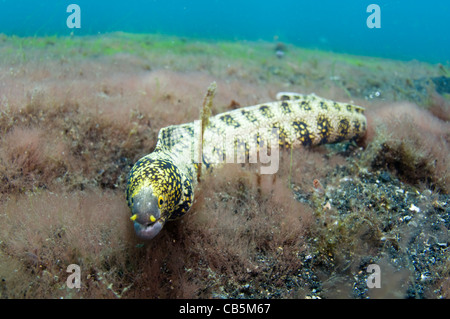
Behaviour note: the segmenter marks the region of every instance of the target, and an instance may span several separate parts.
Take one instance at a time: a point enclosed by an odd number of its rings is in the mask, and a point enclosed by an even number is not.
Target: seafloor
[[[24,38],[0,35],[0,297],[9,298],[448,298],[450,294],[449,232],[450,228],[449,178],[450,100],[450,65],[355,56],[300,48],[277,42],[209,42],[157,35],[116,34],[88,37],[64,37]],[[153,150],[160,127],[197,120],[206,89],[214,80],[218,87],[213,109],[215,114],[234,108],[273,100],[277,91],[312,92],[329,99],[348,101],[366,107],[369,129],[364,141],[283,151],[279,173],[273,176],[259,176],[252,167],[231,165],[205,176],[196,193],[196,202],[190,213],[180,220],[168,224],[152,242],[142,242],[135,237],[124,196],[127,175],[134,161]],[[78,264],[81,271],[81,288],[70,288],[67,283],[69,264]],[[380,288],[369,288],[367,283],[371,263],[379,266]]]

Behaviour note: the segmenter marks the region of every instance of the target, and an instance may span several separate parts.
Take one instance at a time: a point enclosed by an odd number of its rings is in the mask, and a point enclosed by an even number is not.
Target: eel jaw
[[[164,221],[160,219],[155,222],[151,224],[143,225],[136,221],[134,221],[134,228],[137,236],[141,239],[146,240],[150,240],[152,239],[160,232],[164,225]]]
[[[133,221],[135,231],[138,237],[145,240],[149,240],[155,237],[160,232],[164,225],[166,218],[163,216],[157,201],[157,198],[150,185],[141,189],[132,199],[133,203],[131,210],[132,215],[130,219]]]

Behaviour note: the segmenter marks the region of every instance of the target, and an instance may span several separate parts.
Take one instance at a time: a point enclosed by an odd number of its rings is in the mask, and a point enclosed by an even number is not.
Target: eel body
[[[159,233],[167,221],[177,219],[188,212],[193,202],[198,170],[206,171],[227,162],[256,162],[268,158],[267,154],[276,155],[279,147],[309,146],[358,139],[365,134],[367,122],[362,107],[346,103],[341,103],[318,97],[314,94],[306,95],[282,92],[277,95],[277,101],[237,109],[210,117],[206,128],[202,133],[200,121],[162,128],[159,133],[157,143],[153,152],[139,159],[130,171],[127,187],[127,201],[130,208],[136,234],[143,239],[151,239]],[[276,173],[276,170],[266,170],[266,174]]]

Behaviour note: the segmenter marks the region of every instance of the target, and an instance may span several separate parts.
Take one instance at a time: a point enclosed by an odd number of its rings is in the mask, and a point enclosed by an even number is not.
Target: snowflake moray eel
[[[301,145],[306,146],[340,142],[346,140],[355,140],[365,135],[367,123],[363,107],[345,103],[336,102],[313,95],[282,92],[277,94],[277,101],[236,109],[210,117],[206,128],[202,134],[202,143],[198,142],[199,130],[196,122],[165,127],[160,130],[154,151],[138,160],[130,171],[126,192],[127,202],[130,208],[136,234],[143,239],[151,239],[159,233],[167,221],[179,218],[188,212],[193,202],[198,170],[207,171],[225,162],[224,160],[230,152],[240,152],[248,161],[252,155],[252,150],[259,150],[265,145],[269,147],[272,140],[273,145],[289,148]]]

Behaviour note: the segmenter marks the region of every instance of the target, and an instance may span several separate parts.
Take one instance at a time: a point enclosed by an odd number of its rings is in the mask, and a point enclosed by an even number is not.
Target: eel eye
[[[158,201],[158,205],[160,209],[163,204],[164,202],[163,196],[159,196]]]

